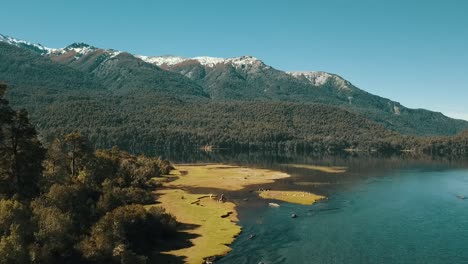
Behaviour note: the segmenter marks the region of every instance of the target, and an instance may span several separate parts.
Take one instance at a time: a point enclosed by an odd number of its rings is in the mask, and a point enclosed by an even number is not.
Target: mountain
[[[36,44],[22,40],[17,39],[7,36],[0,34],[0,42],[6,43],[14,46],[21,47],[28,49],[36,53],[41,54],[47,54],[51,52],[55,51],[55,49],[47,48],[40,44]]]
[[[410,135],[453,135],[468,128],[468,122],[449,118],[440,113],[421,109],[411,109],[391,100],[374,95],[360,89],[338,75],[324,72],[285,72],[276,69],[251,56],[246,56],[228,59],[207,57],[186,58],[171,56],[159,56],[155,57],[137,56],[146,62],[155,64],[164,69],[180,73],[201,85],[213,100],[227,101],[232,100],[250,101],[254,100],[265,101],[281,101],[319,103],[334,105],[350,110],[359,112],[389,129]]]
[[[5,82],[16,85],[21,89],[48,90],[78,90],[92,88],[102,89],[103,87],[90,76],[75,69],[68,67],[64,67],[52,61],[46,57],[39,55],[31,50],[0,42],[0,78]]]
[[[118,92],[122,94],[129,93],[155,92],[168,95],[183,96],[194,96],[205,97],[207,96],[203,91],[202,87],[179,74],[164,70],[154,65],[145,62],[128,53],[112,50],[101,49],[82,43],[75,43],[57,51],[51,52],[46,55],[51,60],[88,74],[98,80],[107,88]]]
[[[241,148],[253,147],[333,150],[347,148],[378,149],[398,149],[405,145],[408,139],[391,130],[413,135],[451,135],[468,128],[468,122],[452,119],[431,111],[409,109],[396,102],[367,93],[337,75],[323,72],[286,72],[278,70],[251,56],[226,59],[208,57],[186,58],[171,56],[150,57],[134,55],[110,49],[103,49],[82,43],[74,43],[64,48],[54,49],[4,36],[0,40],[0,80],[10,84],[8,95],[13,105],[28,109],[45,142],[58,134],[75,131],[85,132],[98,147],[109,147],[115,145],[132,152],[154,153],[155,149],[192,148],[207,145]]]

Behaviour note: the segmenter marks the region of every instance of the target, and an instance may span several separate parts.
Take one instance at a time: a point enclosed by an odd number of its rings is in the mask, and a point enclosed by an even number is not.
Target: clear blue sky
[[[137,54],[152,55],[170,54],[184,56],[198,56],[203,55],[225,57],[252,55],[278,69],[292,71],[320,70],[339,74],[359,87],[372,93],[398,101],[409,107],[436,110],[451,116],[468,119],[468,1],[460,0],[433,1],[429,0],[311,0],[307,1],[241,0],[232,1],[212,0],[129,1],[85,0],[75,1],[53,0],[11,0],[1,2],[0,33],[42,44],[51,47],[62,47],[73,42],[84,42],[105,48],[113,48]]]

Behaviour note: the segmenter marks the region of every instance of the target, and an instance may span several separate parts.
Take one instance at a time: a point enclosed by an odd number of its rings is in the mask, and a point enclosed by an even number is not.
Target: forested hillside
[[[37,126],[40,138],[48,144],[56,137],[78,131],[89,136],[91,143],[98,148],[117,146],[133,153],[159,154],[168,151],[195,149],[206,146],[235,149],[264,149],[290,151],[334,152],[349,149],[365,151],[394,152],[413,148],[431,153],[448,153],[448,151],[432,151],[432,138],[427,138],[423,143],[410,136],[402,136],[398,131],[404,134],[445,135],[455,134],[467,127],[467,122],[447,118],[441,114],[424,110],[412,110],[386,99],[364,92],[338,76],[325,73],[292,74],[276,70],[251,57],[230,59],[229,63],[201,65],[199,61],[189,60],[162,69],[130,54],[116,51],[99,49],[85,44],[76,44],[44,54],[33,49],[11,45],[0,41],[0,79],[11,85],[7,95],[17,109],[24,108],[30,112],[32,122]],[[443,141],[446,137],[436,138]]]
[[[284,150],[307,149],[326,152],[340,150],[347,148],[380,148],[380,142],[389,141],[398,135],[358,115],[341,109],[324,105],[274,102],[249,102],[209,103],[187,102],[168,99],[161,100],[157,97],[133,98],[90,98],[70,101],[66,104],[54,103],[34,118],[45,136],[52,137],[58,129],[65,133],[77,130],[87,135],[100,147],[109,147],[115,145],[133,152],[151,153],[156,150],[165,149],[194,149],[207,145],[218,147],[236,149],[261,148]],[[78,117],[76,113],[82,113]]]
[[[143,206],[154,203],[153,190],[158,186],[153,178],[168,173],[173,166],[166,160],[141,156],[133,156],[117,149],[95,151],[86,138],[76,133],[55,139],[46,150],[37,138],[35,128],[30,124],[26,111],[13,111],[4,98],[5,86],[0,84],[0,263],[157,263],[162,256],[161,252],[172,248],[175,240],[188,244],[179,238],[181,226],[161,208],[153,206],[147,207]]]

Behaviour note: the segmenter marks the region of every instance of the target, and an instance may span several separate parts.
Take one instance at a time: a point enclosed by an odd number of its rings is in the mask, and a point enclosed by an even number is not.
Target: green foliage
[[[145,256],[150,255],[151,251],[161,245],[161,240],[166,239],[174,235],[176,230],[176,223],[172,217],[168,214],[164,213],[161,209],[153,207],[148,210],[140,205],[129,205],[120,207],[108,213],[97,222],[93,227],[90,236],[84,239],[80,246],[85,257],[91,260],[102,262],[108,262],[113,259],[119,260],[128,254],[135,256]]]
[[[71,132],[78,128],[80,132],[89,136],[90,140],[100,148],[108,148],[116,145],[130,152],[155,155],[165,150],[180,151],[196,149],[206,145],[235,149],[261,148],[266,149],[289,150],[303,149],[320,152],[331,152],[348,148],[370,149],[373,143],[397,137],[397,133],[391,132],[359,115],[336,107],[317,104],[278,102],[227,102],[223,103],[209,102],[200,103],[191,101],[165,100],[160,101],[157,97],[144,97],[139,98],[125,98],[126,103],[109,98],[94,99],[67,104],[65,108],[53,105],[50,110],[40,115],[37,120],[41,127],[51,126],[42,130],[44,138],[52,138],[57,132],[56,127],[60,127],[66,132]],[[81,113],[80,118],[74,119],[75,113]],[[116,104],[122,107],[112,107]]]
[[[417,148],[423,153],[434,156],[468,156],[468,130],[452,137],[433,137],[423,138],[417,141]]]
[[[0,200],[0,263],[27,263],[29,259],[28,244],[28,240],[31,236],[30,215],[28,208],[21,204],[20,202],[12,200]]]
[[[9,198],[16,194],[20,198],[31,198],[38,194],[39,190],[38,182],[42,173],[42,160],[44,156],[44,151],[41,144],[37,138],[36,130],[29,122],[28,115],[25,110],[14,112],[9,108],[8,104],[3,98],[5,87],[1,84],[0,91],[0,110],[5,116],[0,117],[0,154],[1,158],[0,163],[0,196]]]
[[[0,151],[2,157],[0,169],[2,184],[0,204],[0,263],[77,263],[107,260],[111,262],[126,263],[144,263],[161,250],[161,245],[172,239],[177,230],[175,219],[160,209],[145,209],[142,204],[154,203],[152,192],[155,186],[151,179],[169,171],[173,167],[167,160],[131,155],[117,149],[94,151],[86,138],[77,133],[68,134],[53,141],[46,156],[36,135],[34,127],[30,124],[25,111],[14,112],[8,105],[7,101],[0,97],[0,110],[9,116],[0,119],[1,136]],[[97,251],[92,253],[91,243],[98,243]],[[101,238],[110,245],[99,244]],[[104,247],[112,247],[111,255]],[[0,86],[0,96],[4,91],[4,86]]]
[[[74,227],[72,217],[69,213],[61,211],[59,208],[53,206],[49,207],[43,206],[42,204],[33,202],[32,206],[33,210],[33,221],[35,222],[37,230],[34,233],[34,243],[32,248],[31,257],[32,261],[43,263],[56,262],[72,254],[74,241],[77,239],[73,237]]]

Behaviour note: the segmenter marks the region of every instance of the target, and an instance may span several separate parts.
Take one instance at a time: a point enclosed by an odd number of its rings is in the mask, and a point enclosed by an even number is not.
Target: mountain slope
[[[145,62],[137,58],[130,54],[113,50],[106,50],[97,48],[81,43],[75,43],[65,48],[47,55],[51,60],[89,74],[99,80],[106,88],[123,93],[130,92],[134,93],[149,92],[154,92],[179,96],[193,96],[206,97],[206,95],[201,87],[189,79],[172,72],[163,70],[156,66]]]
[[[97,96],[95,91],[101,91],[99,96],[131,96],[139,98],[159,96],[159,101],[166,97],[181,100],[195,100],[203,103],[237,101],[247,102],[252,101],[261,101],[327,104],[358,113],[380,124],[389,129],[410,135],[452,135],[468,128],[468,122],[449,118],[439,113],[424,110],[407,108],[396,102],[365,92],[337,75],[323,72],[285,72],[276,69],[251,56],[226,59],[209,57],[186,58],[171,56],[150,57],[146,56],[135,56],[121,51],[101,49],[82,43],[76,43],[62,49],[53,49],[0,35],[4,59],[0,63],[3,69],[0,73],[0,79],[18,87],[12,90],[12,98],[25,104],[45,99],[37,94],[52,90],[56,91],[56,96],[67,97],[72,91],[79,92],[81,96]],[[88,92],[81,92],[83,87],[93,87]],[[14,93],[19,90],[29,91],[22,95]],[[52,95],[46,100],[54,100]]]
[[[0,79],[9,83],[25,89],[70,90],[90,89],[93,88],[101,89],[102,87],[90,77],[83,73],[74,69],[68,67],[64,67],[46,58],[28,50],[0,42]]]
[[[453,135],[468,128],[468,122],[449,118],[440,113],[430,111],[422,109],[412,109],[404,107],[400,103],[368,93],[358,88],[338,75],[322,72],[283,72],[265,64],[259,60],[250,56],[228,59],[201,57],[190,59],[170,56],[154,57],[139,56],[147,62],[153,63],[165,69],[177,72],[190,78],[202,86],[212,99],[221,101],[238,100],[250,101],[257,100],[287,101],[330,104],[361,113],[388,128],[408,135]]]

